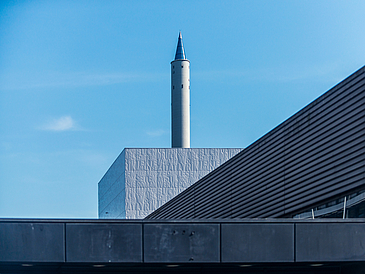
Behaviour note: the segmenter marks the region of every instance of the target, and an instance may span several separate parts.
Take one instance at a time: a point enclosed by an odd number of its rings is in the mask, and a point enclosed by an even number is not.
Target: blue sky
[[[365,64],[365,1],[280,1],[79,1],[1,1],[0,8],[0,217],[75,218],[97,218],[97,183],[124,147],[170,147],[170,63],[174,57],[179,30],[182,32],[186,56],[191,62],[191,146],[196,148],[209,147],[246,147],[280,123]]]

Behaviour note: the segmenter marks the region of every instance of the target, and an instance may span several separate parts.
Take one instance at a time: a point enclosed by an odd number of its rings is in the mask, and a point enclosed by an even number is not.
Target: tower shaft
[[[190,148],[190,61],[185,58],[184,49],[182,43],[182,38],[180,32],[175,60],[171,62],[171,92],[172,138],[172,148]]]

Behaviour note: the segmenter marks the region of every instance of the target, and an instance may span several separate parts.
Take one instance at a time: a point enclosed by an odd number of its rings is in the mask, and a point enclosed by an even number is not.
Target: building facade
[[[236,156],[206,176],[151,214],[148,218],[157,219],[192,219],[231,218],[308,217],[313,218],[317,216],[340,217],[346,218],[347,214],[364,218],[365,160],[365,66],[335,86],[242,151]]]

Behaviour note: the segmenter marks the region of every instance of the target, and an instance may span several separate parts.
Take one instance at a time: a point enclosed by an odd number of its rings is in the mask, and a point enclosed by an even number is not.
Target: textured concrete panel
[[[65,258],[64,257],[65,252],[64,249],[64,228],[63,224],[31,223],[0,223],[0,261],[19,262],[64,262]]]
[[[101,209],[105,209],[110,203],[112,201],[119,195],[123,192],[125,193],[124,179],[125,179],[124,173],[122,173],[122,175],[117,178],[115,182],[114,181],[104,195],[100,197],[99,202],[99,208]]]
[[[222,261],[227,263],[236,262],[294,262],[294,224],[222,224],[222,249],[221,251]]]
[[[178,194],[223,163],[241,151],[241,149],[183,149],[179,148],[167,149],[132,149],[126,148],[118,157],[99,183],[99,218],[143,218]],[[125,202],[118,198],[121,192],[125,194]],[[125,204],[123,206],[115,204],[121,202]]]
[[[99,197],[101,197],[106,194],[112,184],[114,184],[117,179],[121,176],[125,177],[123,175],[125,168],[125,154],[123,150],[122,152],[117,158],[108,170],[100,181],[99,184],[99,194],[98,192]]]
[[[121,154],[117,158],[108,170],[100,181],[98,185],[98,206],[99,216],[104,216],[104,218],[115,218],[121,214],[125,216],[124,205],[125,207],[125,201],[122,201],[123,205],[115,205],[116,200],[120,200],[120,195],[123,191],[125,197],[125,151],[123,150]],[[123,208],[123,214],[119,211],[115,211],[116,208]],[[115,198],[118,197],[118,199]]]
[[[125,218],[126,213],[125,212],[125,200],[126,202],[125,190],[123,190],[105,207],[103,212],[105,216],[106,216],[109,218]]]
[[[66,224],[66,242],[67,262],[93,262],[97,263],[110,262],[142,262],[142,224]]]
[[[345,224],[337,223],[333,224],[329,223],[319,224],[314,223],[312,224],[296,224],[296,260],[299,262],[316,261],[320,262],[327,261],[365,261],[365,224],[361,223],[356,223],[352,224],[344,223]]]
[[[219,262],[219,224],[145,224],[144,229],[144,262],[154,263],[161,262],[177,262],[190,262],[194,263],[205,262]]]

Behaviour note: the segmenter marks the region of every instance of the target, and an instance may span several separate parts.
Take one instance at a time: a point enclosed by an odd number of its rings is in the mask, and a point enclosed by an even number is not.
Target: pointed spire
[[[175,60],[187,59],[185,57],[185,55],[182,41],[182,37],[181,32],[180,30],[179,35],[178,42],[175,56]]]

